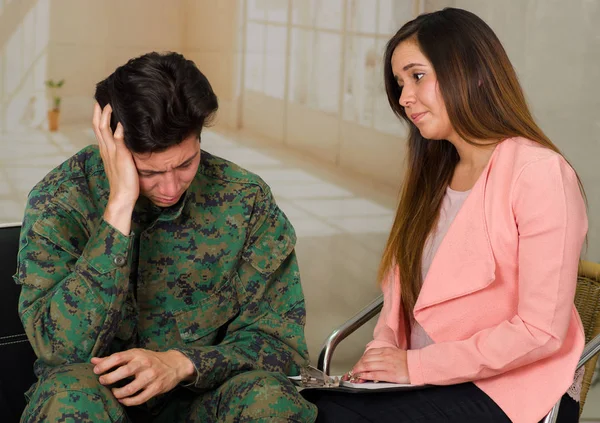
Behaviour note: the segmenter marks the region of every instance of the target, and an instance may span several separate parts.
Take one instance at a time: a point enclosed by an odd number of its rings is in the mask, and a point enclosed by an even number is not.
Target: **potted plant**
[[[52,100],[52,108],[48,112],[49,131],[56,131],[58,130],[60,114],[61,97],[58,94],[59,90],[64,84],[65,80],[63,79],[56,81],[50,79],[46,81],[46,86],[50,89]]]

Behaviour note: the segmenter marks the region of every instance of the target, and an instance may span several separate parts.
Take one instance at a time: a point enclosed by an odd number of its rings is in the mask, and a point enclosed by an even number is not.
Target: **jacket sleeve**
[[[408,350],[408,369],[411,383],[449,385],[491,377],[537,361],[549,356],[559,349],[566,335],[572,315],[580,252],[587,229],[587,220],[585,206],[574,171],[560,156],[554,156],[529,163],[523,169],[513,185],[512,205],[519,236],[518,255],[518,297],[517,312],[512,318],[477,333],[467,339],[430,345],[421,350]]]
[[[270,192],[258,201],[252,220],[254,223],[239,265],[232,277],[237,292],[239,311],[224,328],[223,338],[217,345],[203,346],[186,345],[176,349],[185,354],[193,363],[196,369],[196,380],[191,387],[202,390],[213,389],[240,372],[259,369],[293,375],[299,374],[299,367],[308,363],[308,353],[304,336],[305,314],[305,303],[300,281],[298,265],[294,251],[295,233],[290,223],[271,198]],[[232,307],[231,303],[222,306]]]
[[[384,297],[383,306],[374,330],[373,340],[367,344],[366,351],[373,348],[384,348],[389,347],[396,348],[407,349],[408,342],[405,327],[403,309],[401,301],[401,292],[398,272],[397,268],[389,271],[382,287]]]
[[[131,248],[131,237],[125,236],[103,220],[91,232],[75,220],[74,214],[57,205],[48,205],[40,212],[31,205],[38,200],[31,196],[22,227],[15,282],[22,285],[19,303],[19,314],[30,342],[36,354],[43,364],[51,366],[75,363],[88,362],[92,356],[103,356],[118,330],[122,306],[128,291],[129,279],[129,252]]]

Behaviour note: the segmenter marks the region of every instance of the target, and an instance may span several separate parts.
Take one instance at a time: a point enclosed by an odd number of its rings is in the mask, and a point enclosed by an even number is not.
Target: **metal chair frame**
[[[319,355],[317,367],[325,373],[325,375],[329,375],[332,357],[335,350],[338,344],[380,312],[383,305],[383,295],[380,296],[332,332],[325,341]],[[582,368],[594,355],[600,352],[600,335],[598,335],[586,344],[576,369]],[[556,423],[560,404],[560,399],[549,412],[543,421],[545,423]]]

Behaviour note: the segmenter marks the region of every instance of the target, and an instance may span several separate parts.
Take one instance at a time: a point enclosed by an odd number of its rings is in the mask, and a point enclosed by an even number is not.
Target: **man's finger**
[[[133,361],[127,364],[119,367],[114,370],[103,375],[99,379],[100,383],[104,385],[110,385],[120,381],[128,377],[134,376],[139,368],[139,365],[135,365]]]
[[[100,363],[106,359],[108,357],[99,358],[101,357],[91,357],[93,358],[89,361],[93,364],[96,365]]]
[[[156,389],[151,385],[145,389],[135,396],[131,397],[127,397],[119,400],[120,403],[126,406],[133,406],[140,405],[148,401],[148,400],[156,395]]]
[[[95,365],[94,369],[94,373],[98,374],[102,374],[115,367],[123,365],[131,360],[131,355],[128,350],[123,352],[116,353],[104,358],[99,364]]]
[[[102,112],[100,123],[99,127],[103,141],[109,146],[114,143],[112,131],[110,127],[110,120],[112,112],[112,108],[111,108],[110,104],[107,104]]]
[[[98,102],[94,103],[93,111],[92,124],[94,129],[95,129],[99,128],[102,111],[101,107]]]
[[[101,148],[102,148],[104,143],[101,132],[100,131],[100,123],[102,112],[102,110],[98,102],[95,102],[93,111],[92,126],[97,140]]]
[[[130,383],[122,387],[118,388],[113,388],[112,390],[113,394],[117,399],[121,399],[133,396],[143,389],[148,385],[148,381],[144,380],[138,376]]]
[[[124,131],[123,127],[120,122],[117,125],[117,126],[114,133],[114,139],[117,139],[122,141],[124,138]]]

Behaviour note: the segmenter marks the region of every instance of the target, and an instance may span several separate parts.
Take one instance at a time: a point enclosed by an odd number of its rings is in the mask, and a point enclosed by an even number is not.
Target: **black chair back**
[[[14,225],[0,225],[0,365],[0,422],[18,422],[25,405],[24,393],[36,380],[33,371],[33,364],[36,358],[32,348],[26,336],[18,314],[18,301],[21,287],[15,283],[12,277],[16,270],[20,225],[15,223]]]

